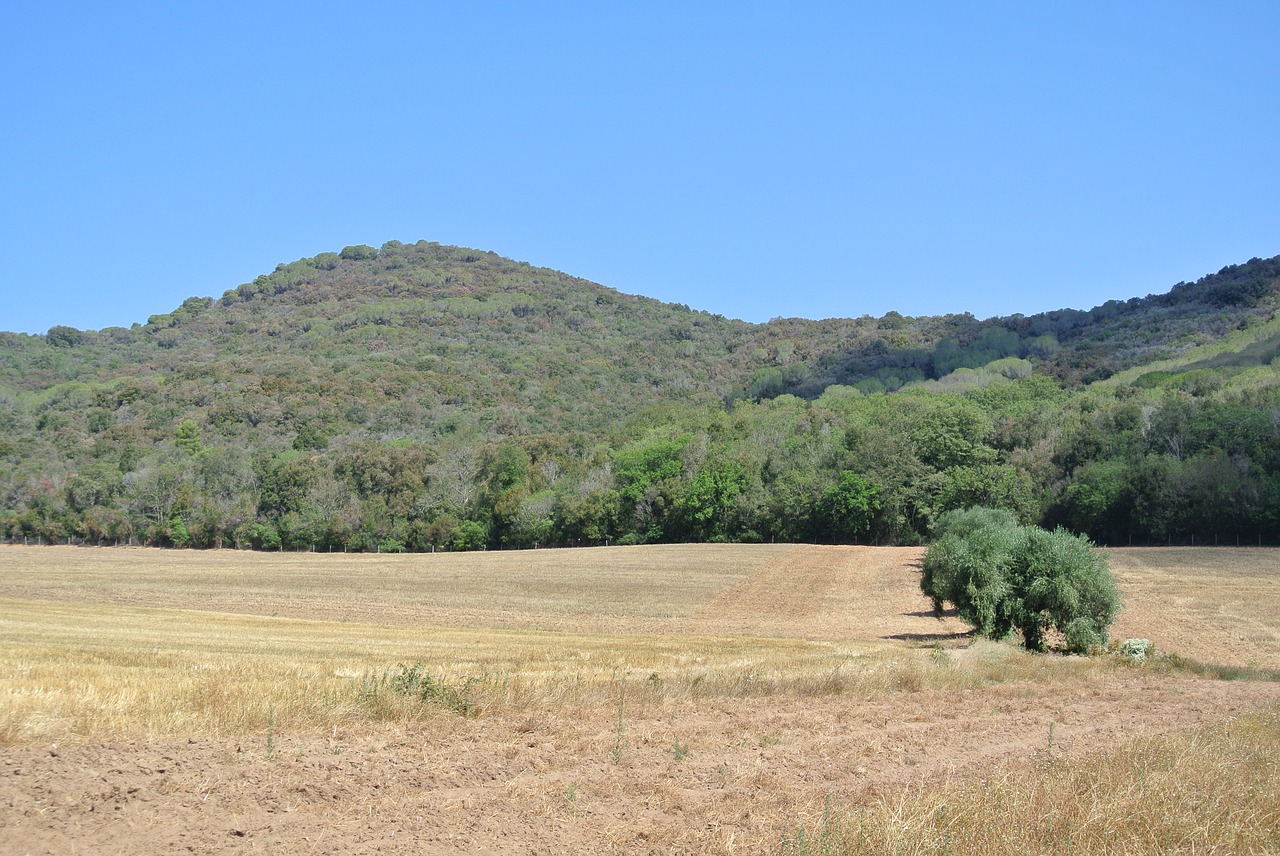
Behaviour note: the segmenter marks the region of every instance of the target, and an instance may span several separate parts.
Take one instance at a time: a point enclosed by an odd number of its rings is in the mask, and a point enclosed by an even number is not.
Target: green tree
[[[1017,526],[1007,511],[977,508],[946,513],[939,519],[939,536],[924,557],[921,590],[938,604],[948,602],[985,637],[1002,638],[1017,630],[1029,650],[1043,650],[1050,630],[1060,633],[1068,650],[1082,652],[1106,643],[1108,629],[1120,608],[1120,598],[1105,558],[1088,540],[1061,529],[1052,532],[1033,526]]]
[[[467,520],[460,523],[453,531],[449,540],[449,547],[455,551],[473,551],[482,549],[487,545],[488,534],[485,526],[477,521]]]
[[[978,405],[966,399],[947,395],[904,397],[902,405],[909,415],[909,434],[915,443],[918,456],[925,463],[940,470],[952,467],[988,462],[994,457],[993,451],[985,446],[983,440],[990,427],[988,418]]]
[[[375,259],[379,252],[371,246],[362,244],[344,247],[339,255],[341,259],[357,261]]]
[[[192,419],[186,419],[179,423],[175,430],[175,441],[177,446],[192,457],[198,457],[203,450],[200,426]]]
[[[652,486],[681,477],[683,465],[682,457],[690,439],[687,434],[676,438],[634,443],[616,452],[613,461],[613,473],[618,483],[622,499],[633,503],[640,501]]]
[[[683,456],[692,439],[686,434],[672,439],[654,439],[633,443],[617,451],[613,457],[612,470],[620,500],[618,519],[621,532],[631,534],[640,541],[661,539],[668,524],[667,513],[673,504],[684,469]]]
[[[280,534],[276,527],[268,523],[255,523],[249,529],[249,537],[252,544],[255,548],[263,550],[281,550],[282,543]]]
[[[838,482],[823,493],[819,510],[828,531],[834,539],[843,540],[864,535],[869,532],[880,507],[879,488],[854,471],[842,470]]]
[[[585,496],[567,495],[560,498],[556,512],[560,537],[566,541],[600,542],[610,537],[615,530],[620,507],[620,496],[614,489],[589,493]]]
[[[182,517],[175,517],[170,521],[169,530],[169,536],[175,547],[183,548],[188,546],[191,542],[191,538],[185,522]]]
[[[120,473],[113,464],[103,461],[92,461],[72,476],[66,489],[68,503],[75,511],[82,512],[93,507],[109,503],[111,499],[123,490],[123,486]]]
[[[686,518],[692,534],[701,539],[712,539],[726,536],[729,523],[728,519],[735,500],[747,488],[747,477],[743,466],[735,460],[722,460],[711,464],[698,472],[681,498],[680,507]]]
[[[89,341],[89,334],[73,327],[62,325],[56,325],[48,329],[46,337],[47,344],[54,347],[73,347],[84,344]]]
[[[1055,505],[1046,515],[1052,520],[1059,520],[1074,531],[1081,532],[1103,543],[1121,543],[1134,533],[1130,523],[1131,496],[1129,492],[1129,468],[1125,461],[1116,459],[1104,459],[1091,462],[1078,470],[1069,481]]]
[[[1029,479],[1012,466],[985,463],[966,466],[951,467],[939,474],[936,507],[941,512],[976,506],[1006,507],[1022,520],[1036,519],[1038,511]]]
[[[266,515],[277,518],[291,511],[300,510],[309,493],[321,476],[321,466],[317,460],[293,450],[276,455],[264,463],[260,477],[259,510]]]

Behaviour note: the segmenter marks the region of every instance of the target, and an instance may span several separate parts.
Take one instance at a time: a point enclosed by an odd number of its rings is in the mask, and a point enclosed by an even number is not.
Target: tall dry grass
[[[794,639],[638,636],[502,630],[412,628],[135,607],[0,600],[0,743],[258,734],[273,728],[301,733],[450,714],[449,708],[393,690],[397,673],[415,664],[441,684],[465,694],[471,712],[609,708],[624,692],[633,710],[711,698],[834,695],[869,696],[938,688],[963,689],[1006,680],[1080,680],[1109,666],[1080,658],[1038,658],[1007,646],[981,643],[962,653]]]
[[[1172,853],[1272,853],[1280,851],[1280,707],[1170,737],[1146,739],[1081,760],[1055,761],[1050,754],[1034,766],[987,781],[972,781],[919,788],[846,811],[831,809],[816,828],[799,832],[783,841],[784,854],[949,854],[1074,853],[1157,854]]]

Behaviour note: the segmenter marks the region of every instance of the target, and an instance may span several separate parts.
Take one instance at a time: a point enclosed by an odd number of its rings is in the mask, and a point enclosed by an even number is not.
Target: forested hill
[[[1162,294],[1095,307],[981,321],[969,315],[743,322],[637,296],[484,252],[426,243],[358,246],[293,262],[215,298],[195,297],[139,326],[90,331],[58,326],[41,336],[0,333],[0,522],[11,536],[203,545],[413,547],[718,538],[915,539],[941,509],[977,499],[1011,506],[1026,519],[1058,520],[1086,530],[1109,502],[1134,505],[1133,490],[1078,510],[1072,491],[1093,465],[1120,454],[1110,445],[1124,434],[1126,474],[1139,457],[1171,457],[1151,434],[1152,419],[1174,403],[1270,413],[1280,257],[1233,266]],[[1250,489],[1265,495],[1276,467],[1254,437],[1244,455]],[[1231,443],[1179,438],[1177,466]],[[1072,420],[1097,426],[1115,417],[1099,441],[1077,449]],[[1258,500],[1259,511],[1235,528],[1257,528],[1275,502]],[[1190,513],[1185,507],[1165,513],[1169,538]],[[1136,406],[1137,420],[1111,411]],[[1116,376],[1105,390],[1084,385]]]
[[[1234,328],[1272,315],[1280,274],[1280,256],[1232,266],[1161,295],[1110,301],[1091,310],[1066,309],[1035,315],[979,320],[969,315],[811,320],[778,318],[767,324],[750,324],[616,291],[594,283],[483,252],[428,243],[405,245],[392,241],[379,250],[364,245],[293,262],[226,292],[220,299],[193,296],[172,312],[153,315],[145,325],[88,332],[58,325],[42,337],[0,333],[0,389],[35,391],[70,381],[104,381],[122,377],[163,377],[176,394],[174,375],[202,381],[232,375],[286,378],[326,390],[336,385],[338,401],[382,391],[390,378],[413,378],[412,389],[389,387],[397,399],[413,398],[428,411],[460,407],[505,432],[613,425],[634,399],[700,401],[743,396],[757,398],[789,392],[813,399],[831,384],[853,385],[865,392],[893,391],[913,382],[979,383],[997,373],[1047,372],[1069,383],[1088,382],[1219,339]],[[1001,360],[1026,360],[1025,364],[999,362],[982,377],[947,377],[958,369],[980,370]],[[418,432],[424,425],[391,417],[385,429]],[[323,365],[334,377],[315,377],[315,366]]]

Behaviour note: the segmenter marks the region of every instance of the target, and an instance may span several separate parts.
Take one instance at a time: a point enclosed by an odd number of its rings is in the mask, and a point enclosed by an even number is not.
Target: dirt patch
[[[623,710],[621,720],[610,711],[431,720],[412,730],[208,741],[8,749],[0,760],[0,853],[209,853],[252,852],[340,853],[491,852],[528,853],[748,853],[773,851],[798,822],[814,823],[828,796],[839,805],[920,782],[991,777],[1011,767],[1092,752],[1129,737],[1161,733],[1221,718],[1280,696],[1280,685],[1114,676],[1064,686],[1016,683],[957,693],[918,692],[873,699],[728,699],[700,707]]]
[[[817,639],[857,639],[877,643],[893,640],[915,642],[951,641],[965,636],[967,627],[955,619],[939,621],[929,608],[929,601],[920,594],[918,563],[924,552],[918,548],[891,548],[832,546],[805,546],[765,563],[743,580],[719,593],[686,624],[686,631],[732,635],[784,636]]]

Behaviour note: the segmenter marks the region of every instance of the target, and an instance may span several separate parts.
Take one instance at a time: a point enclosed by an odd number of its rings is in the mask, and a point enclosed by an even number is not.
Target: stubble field
[[[1280,666],[1280,556],[1266,549],[1110,550],[1127,607],[1112,635],[1153,639],[1159,648],[1201,662],[1237,667],[1245,680],[1221,681],[1169,660],[1138,666],[1112,658],[1032,657],[1006,645],[973,640],[955,617],[935,618],[917,588],[920,549],[705,545],[407,556],[329,555],[0,547],[0,853],[315,852],[707,853],[1010,850],[1071,835],[1077,849],[1136,851],[1280,848],[1280,812],[1253,811],[1221,783],[1237,765],[1276,768],[1278,682],[1265,679]],[[1172,752],[1178,765],[1198,761],[1215,800],[1167,797],[1193,814],[1179,826],[1142,821],[1123,795],[1141,786],[1134,803],[1153,803],[1162,762],[1142,753]],[[994,844],[956,842],[993,826],[982,813],[1017,811],[992,794],[1061,823]],[[1070,812],[1046,787],[1096,769],[1141,771]],[[1263,806],[1280,804],[1276,781],[1237,777]],[[1184,767],[1175,767],[1181,793],[1197,790]],[[1244,749],[1261,745],[1272,754],[1250,761]]]

